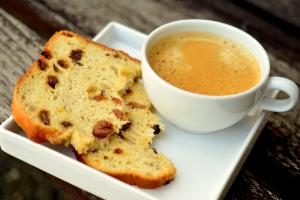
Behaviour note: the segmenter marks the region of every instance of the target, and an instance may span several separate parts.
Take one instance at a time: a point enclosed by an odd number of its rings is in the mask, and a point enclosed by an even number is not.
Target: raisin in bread
[[[81,155],[77,154],[78,159],[88,165],[98,170],[108,174],[130,184],[145,188],[155,188],[168,183],[174,179],[176,171],[171,161],[162,154],[158,153],[152,146],[152,138],[156,135],[160,134],[164,129],[163,125],[160,121],[159,117],[151,111],[151,104],[141,84],[136,83],[129,91],[124,100],[128,108],[128,116],[131,124],[127,126],[127,129],[109,138],[109,144],[104,146],[99,146],[97,149],[86,154]]]
[[[41,142],[48,141],[53,144],[73,145],[77,152],[82,153],[95,149],[100,140],[104,144],[108,142],[108,138],[112,135],[118,133],[121,128],[130,122],[126,114],[126,107],[123,101],[122,97],[127,89],[141,76],[140,67],[140,62],[132,58],[123,52],[114,50],[89,40],[72,32],[66,31],[60,31],[53,36],[45,46],[40,57],[17,83],[13,96],[12,111],[15,120],[18,124],[25,132],[29,138],[37,142]]]

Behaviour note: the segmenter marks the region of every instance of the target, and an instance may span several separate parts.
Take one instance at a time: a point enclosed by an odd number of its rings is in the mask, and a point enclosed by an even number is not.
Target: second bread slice
[[[127,129],[120,132],[119,134],[109,138],[109,143],[104,145],[100,145],[93,151],[86,154],[78,155],[77,153],[77,158],[88,165],[100,171],[104,172],[125,182],[134,185],[144,188],[155,188],[168,183],[174,179],[176,171],[174,166],[168,158],[162,154],[157,152],[156,149],[152,148],[152,140],[154,136],[162,133],[164,129],[164,125],[160,121],[159,117],[151,111],[151,104],[147,97],[143,87],[140,83],[136,83],[128,92],[124,99],[127,106],[129,119],[132,124],[128,124]]]

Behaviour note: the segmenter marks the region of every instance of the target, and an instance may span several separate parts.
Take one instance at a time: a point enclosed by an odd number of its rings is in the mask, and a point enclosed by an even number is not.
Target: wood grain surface
[[[300,14],[299,9],[300,5],[300,1],[298,0],[287,0],[283,1],[273,0],[264,1],[258,0],[244,0],[250,4],[247,5],[252,6],[265,12],[266,13],[278,18],[293,26],[295,26],[300,29],[300,20],[299,22]]]
[[[0,74],[1,86],[0,90],[1,100],[1,111],[0,122],[4,121],[11,113],[10,108],[11,97],[15,81],[19,78],[37,57],[44,42],[56,31],[62,29],[68,29],[92,37],[110,21],[114,20],[141,31],[147,33],[158,26],[170,21],[187,18],[197,18],[217,20],[234,25],[248,32],[259,40],[267,50],[271,61],[272,68],[271,75],[283,76],[288,78],[300,85],[300,63],[299,14],[295,13],[295,9],[300,8],[299,4],[291,0],[289,4],[279,5],[274,9],[265,2],[260,4],[259,1],[250,0],[245,4],[238,1],[223,1],[205,0],[201,1],[191,0],[186,1],[126,0],[121,1],[115,0],[103,1],[99,0],[91,1],[70,0],[34,1],[25,0],[13,1],[0,0],[1,7],[0,12],[0,57],[1,69]],[[300,107],[299,103],[292,111],[284,113],[277,113],[272,115],[238,176],[227,194],[226,199],[300,199],[299,191],[300,177]],[[89,199],[93,197],[81,193],[80,197]],[[75,188],[63,182],[63,188]],[[292,8],[293,11],[287,11],[285,16],[283,8]],[[260,10],[258,14],[255,10],[257,6]],[[265,9],[268,14],[261,14]]]
[[[18,79],[28,68],[32,64],[33,60],[37,57],[40,51],[45,40],[40,37],[40,36],[23,24],[8,14],[2,9],[0,9],[0,54],[1,76],[0,74],[1,86],[0,94],[1,98],[1,112],[0,121],[3,122],[11,113],[11,99],[13,90],[15,83]]]

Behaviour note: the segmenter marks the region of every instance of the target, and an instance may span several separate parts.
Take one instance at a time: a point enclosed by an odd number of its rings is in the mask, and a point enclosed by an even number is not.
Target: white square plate
[[[164,199],[162,200],[199,199],[216,199],[223,198],[249,153],[267,119],[267,112],[261,112],[252,117],[247,117],[237,124],[229,128],[212,134],[202,135],[196,135],[185,133],[163,119],[166,126],[166,133],[156,138],[154,142],[155,148],[169,157],[174,163],[177,169],[176,179],[168,185],[153,190],[141,189],[137,187],[129,185],[91,168],[77,161],[74,156],[71,150],[58,145],[40,144],[35,143],[26,138],[21,129],[17,126],[12,117],[10,117],[1,125],[0,132],[0,143],[2,150],[42,170],[76,186],[105,199],[120,200],[138,200],[142,199],[151,200]],[[96,41],[105,44],[110,47],[123,50],[128,53],[133,57],[140,58],[140,52],[143,42],[147,36],[144,34],[115,22],[111,22],[93,39]]]

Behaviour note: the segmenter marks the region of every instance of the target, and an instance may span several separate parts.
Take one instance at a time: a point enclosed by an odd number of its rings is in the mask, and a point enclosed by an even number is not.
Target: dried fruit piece
[[[120,99],[115,97],[112,97],[112,101],[116,104],[122,105],[121,104],[124,102]]]
[[[98,101],[107,100],[108,98],[102,94],[100,94],[95,96],[92,98],[96,101]]]
[[[83,51],[79,49],[75,50],[72,50],[69,56],[73,61],[73,62],[77,63],[82,57]]]
[[[152,125],[154,126],[150,127],[154,129],[154,133],[153,131],[154,135],[155,135],[159,134],[161,130],[159,126],[160,125]]]
[[[93,135],[98,138],[104,138],[106,137],[113,132],[113,124],[105,120],[101,120],[97,122],[93,129]]]
[[[62,125],[66,128],[68,128],[72,126],[72,123],[67,121],[63,121],[62,123],[61,121],[61,125]]]
[[[119,130],[123,131],[127,130],[131,125],[131,122],[127,122],[126,124],[123,124],[121,129]]]
[[[44,61],[40,59],[38,61],[38,65],[40,69],[44,71],[45,70],[48,68],[48,64]]]
[[[45,50],[41,52],[41,56],[42,55],[46,58],[50,60],[52,57],[52,55],[50,51]]]
[[[136,102],[131,101],[131,103],[130,101],[127,105],[132,109],[137,108],[137,109],[141,109],[146,108],[146,106]]]
[[[118,154],[122,154],[123,152],[124,151],[120,148],[116,148],[114,151],[114,153]]]
[[[132,92],[132,90],[130,88],[126,90],[126,94],[131,94]]]
[[[125,113],[118,109],[113,109],[112,111],[118,119],[125,121],[128,119],[127,115]]]
[[[54,89],[55,89],[56,84],[58,83],[58,79],[54,76],[53,75],[49,75],[47,78],[47,81],[48,85]]]
[[[42,122],[46,125],[50,125],[50,116],[48,111],[46,110],[41,110],[39,113],[39,117]]]
[[[59,60],[58,59],[57,64],[63,68],[65,68],[65,69],[69,67],[68,63],[64,60]]]

